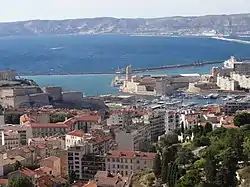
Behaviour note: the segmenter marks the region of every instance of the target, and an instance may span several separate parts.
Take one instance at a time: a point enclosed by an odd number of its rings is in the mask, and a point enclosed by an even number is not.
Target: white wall
[[[117,144],[117,150],[126,151],[134,151],[134,141],[133,134],[131,133],[127,133],[123,130],[121,130],[115,133],[115,140]]]

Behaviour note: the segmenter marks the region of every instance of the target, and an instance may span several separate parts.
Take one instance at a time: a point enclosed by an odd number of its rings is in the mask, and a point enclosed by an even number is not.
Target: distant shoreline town
[[[181,187],[185,187],[186,181],[191,181],[190,187],[205,183],[216,183],[217,187],[222,184],[241,183],[245,184],[248,178],[241,174],[248,166],[250,152],[249,148],[250,100],[249,94],[250,86],[250,60],[239,60],[233,56],[224,62],[222,67],[213,67],[210,74],[183,74],[170,76],[166,75],[142,75],[134,74],[131,66],[126,67],[124,75],[117,73],[111,84],[125,94],[117,95],[110,94],[93,97],[85,97],[82,92],[69,91],[65,92],[60,86],[41,87],[32,80],[24,79],[18,76],[16,71],[12,70],[0,71],[0,186],[8,187],[12,184],[23,184],[28,187],[57,186],[80,187],[151,187],[156,185],[163,187],[169,184],[180,184]],[[208,180],[211,175],[219,179],[224,176],[223,180]],[[204,171],[204,176],[199,174]],[[209,173],[212,167],[213,173]],[[230,177],[232,172],[234,177]],[[240,173],[240,177],[236,177]]]

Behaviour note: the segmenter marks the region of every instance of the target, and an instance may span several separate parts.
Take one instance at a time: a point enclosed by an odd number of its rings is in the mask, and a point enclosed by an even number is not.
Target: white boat
[[[220,94],[211,93],[213,94],[209,94],[207,97],[211,99],[217,99],[219,95]]]

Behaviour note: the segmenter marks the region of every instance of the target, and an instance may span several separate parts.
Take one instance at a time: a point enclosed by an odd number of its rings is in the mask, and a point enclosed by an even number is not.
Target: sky
[[[250,13],[250,0],[0,0],[0,22],[4,22],[39,19],[56,19],[81,18],[104,17],[131,18],[144,18],[174,16],[187,16],[196,15],[219,14],[242,13]]]

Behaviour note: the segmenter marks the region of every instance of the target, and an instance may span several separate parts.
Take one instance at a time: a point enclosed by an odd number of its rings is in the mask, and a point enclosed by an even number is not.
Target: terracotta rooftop
[[[84,187],[97,187],[97,184],[93,183],[90,183],[83,186]]]
[[[107,155],[108,158],[124,158],[131,159],[136,158],[147,159],[151,160],[155,158],[156,153],[143,152],[135,151],[110,151]]]
[[[39,177],[38,181],[39,187],[46,187],[54,185],[53,184],[53,183],[50,178],[50,177],[46,175],[42,175],[44,176]]]
[[[36,173],[33,171],[27,168],[25,168],[21,170],[18,171],[25,175],[29,177],[31,177],[35,175]]]
[[[0,179],[0,185],[7,185],[8,183],[8,179]]]
[[[80,137],[84,137],[85,133],[81,130],[74,130],[76,131],[72,131],[67,134],[68,135]]]

